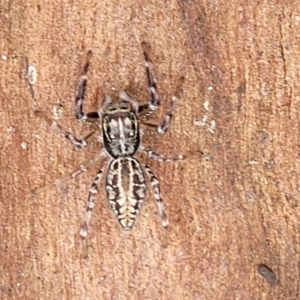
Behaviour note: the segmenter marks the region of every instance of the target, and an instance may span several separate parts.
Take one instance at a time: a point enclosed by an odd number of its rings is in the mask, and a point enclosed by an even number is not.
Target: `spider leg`
[[[73,145],[79,148],[83,148],[85,147],[95,139],[96,133],[94,132],[89,133],[85,138],[81,139],[76,138],[73,134],[69,132],[50,118],[42,111],[35,111],[35,115],[38,117],[43,118],[49,125],[49,126],[59,134],[64,137]]]
[[[182,155],[180,155],[177,157],[166,157],[163,155],[159,154],[154,151],[150,149],[146,149],[142,144],[139,149],[139,151],[141,151],[145,153],[148,157],[154,160],[161,162],[171,162],[185,160],[183,159],[187,158]]]
[[[166,214],[165,211],[163,203],[163,198],[162,200],[160,189],[160,185],[158,180],[154,175],[151,170],[146,164],[145,167],[144,166],[147,175],[151,183],[154,194],[154,198],[155,198],[159,214],[161,218],[162,226],[166,229],[169,224],[169,222]]]
[[[45,186],[31,191],[31,195],[36,195],[54,186],[61,186],[61,184],[71,179],[72,179],[85,172],[90,168],[96,164],[102,157],[106,155],[104,149],[98,153],[94,156],[82,164],[75,170],[69,173],[65,174],[51,183]]]
[[[103,173],[104,167],[102,167],[98,172],[89,190],[89,193],[86,207],[86,211],[83,223],[81,226],[80,231],[80,235],[82,239],[82,242],[84,257],[87,257],[87,249],[86,238],[88,234],[87,230],[91,219],[92,212],[94,208],[95,204],[95,198],[98,192],[99,185],[100,185]]]
[[[161,124],[155,124],[143,122],[141,122],[141,126],[146,132],[154,134],[165,134],[168,130],[170,127],[174,112],[176,108],[177,99],[174,95],[172,98],[171,106],[167,111]]]
[[[138,113],[140,117],[152,114],[153,112],[157,110],[160,104],[160,97],[158,91],[156,82],[157,82],[155,74],[153,68],[153,66],[150,55],[150,46],[146,42],[142,42],[142,47],[145,59],[145,64],[147,75],[148,80],[149,90],[151,97],[151,102],[150,100],[147,104],[141,105],[139,106]]]
[[[83,122],[92,123],[96,121],[100,118],[98,112],[91,112],[85,113],[83,110],[83,103],[85,95],[88,78],[87,74],[90,62],[90,60],[92,56],[92,51],[88,51],[87,55],[86,56],[86,60],[85,64],[83,68],[82,74],[79,80],[76,96],[75,105],[75,114],[76,118]]]
[[[170,127],[174,112],[175,112],[180,95],[184,79],[185,78],[181,77],[177,86],[175,93],[172,97],[171,100],[171,104],[169,108],[168,108],[162,121],[161,124],[153,124],[144,122],[140,122],[145,131],[150,133],[157,134],[163,134],[167,132]]]

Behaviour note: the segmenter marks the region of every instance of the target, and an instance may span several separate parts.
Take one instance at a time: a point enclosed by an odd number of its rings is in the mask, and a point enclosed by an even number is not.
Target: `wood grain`
[[[173,1],[143,1],[139,0],[101,1],[4,1],[0,2],[0,119],[1,148],[0,249],[0,299],[7,299],[206,299],[276,299],[291,300],[300,298],[299,271],[300,266],[299,191],[299,57],[300,1]],[[52,113],[57,104],[65,108],[59,123],[80,136],[90,129],[74,119],[74,96],[84,55],[90,48],[94,54],[90,71],[86,110],[98,107],[97,93],[101,97],[108,94],[115,98],[120,90],[130,90],[141,103],[149,99],[141,45],[144,40],[151,44],[159,90],[163,100],[162,108],[166,108],[180,76],[185,76],[182,96],[170,132],[163,137],[153,136],[144,140],[158,152],[171,155],[194,153],[189,159],[181,163],[163,164],[145,159],[159,179],[170,222],[168,245],[164,247],[164,235],[153,197],[149,195],[131,235],[125,237],[110,211],[103,193],[98,196],[89,232],[89,259],[81,259],[79,230],[84,214],[88,190],[100,165],[65,185],[65,189],[52,188],[33,198],[30,193],[31,189],[48,184],[61,175],[75,169],[99,150],[99,144],[83,150],[74,149],[32,113],[38,108]],[[37,81],[33,86],[34,100],[25,81],[23,62],[24,56],[37,70]],[[270,286],[256,270],[259,264],[267,265],[274,273],[279,282]],[[161,108],[157,120],[164,115]]]

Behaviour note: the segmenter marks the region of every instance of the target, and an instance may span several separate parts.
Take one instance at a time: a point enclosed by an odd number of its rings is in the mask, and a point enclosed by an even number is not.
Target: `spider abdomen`
[[[133,157],[123,157],[121,158],[113,159],[109,166],[106,179],[106,185],[105,187],[108,201],[114,214],[124,230],[129,231],[133,225],[146,196],[146,182],[143,170],[138,160]]]

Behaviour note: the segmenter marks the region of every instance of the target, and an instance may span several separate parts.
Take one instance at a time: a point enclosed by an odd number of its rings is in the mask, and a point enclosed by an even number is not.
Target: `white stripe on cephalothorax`
[[[125,139],[124,130],[123,123],[121,118],[118,118],[119,129],[120,135],[120,139],[123,140]]]
[[[120,139],[120,143],[121,153],[124,154],[125,154],[125,141],[124,128],[123,123],[121,118],[118,118],[119,130],[120,136],[119,134]]]

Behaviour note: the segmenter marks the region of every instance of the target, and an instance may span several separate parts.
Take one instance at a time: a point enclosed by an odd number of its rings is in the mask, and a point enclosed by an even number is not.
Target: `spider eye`
[[[106,108],[105,106],[105,111],[108,113],[113,113],[117,111],[117,110],[116,106],[112,103],[108,103],[110,104],[107,104]]]
[[[126,111],[130,109],[130,105],[126,102],[122,101],[124,102],[120,102],[119,107],[120,110]]]
[[[129,137],[133,137],[134,136],[134,132],[132,131],[130,131],[128,135]]]

